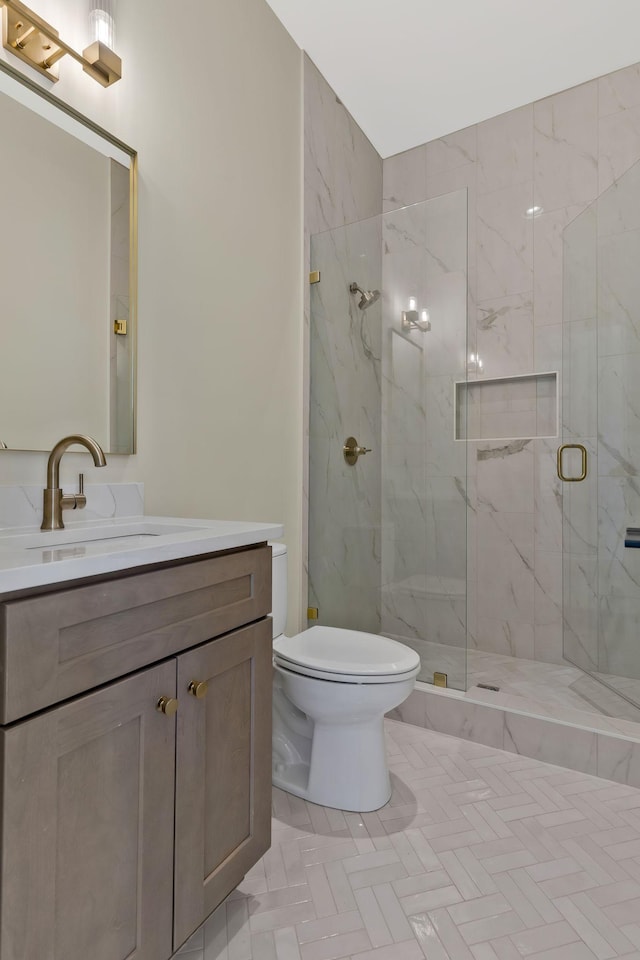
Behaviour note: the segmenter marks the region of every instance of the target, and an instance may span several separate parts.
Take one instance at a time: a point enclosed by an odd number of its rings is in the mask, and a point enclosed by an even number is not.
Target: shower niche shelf
[[[550,371],[530,374],[455,382],[455,440],[480,440],[550,438],[558,437],[558,371]]]

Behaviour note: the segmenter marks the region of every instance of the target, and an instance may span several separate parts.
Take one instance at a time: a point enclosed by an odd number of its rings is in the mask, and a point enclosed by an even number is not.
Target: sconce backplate
[[[59,80],[57,62],[66,52],[63,48],[55,43],[55,37],[59,36],[58,31],[45,21],[28,9],[28,17],[18,10],[4,5],[2,11],[2,31],[3,47],[15,55],[52,81]]]

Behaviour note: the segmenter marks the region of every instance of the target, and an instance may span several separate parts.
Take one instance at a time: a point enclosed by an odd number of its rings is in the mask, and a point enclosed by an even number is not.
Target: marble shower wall
[[[640,66],[635,65],[423,145],[384,161],[384,211],[467,188],[469,200],[469,351],[481,356],[486,378],[561,370],[563,335],[563,230],[640,159]],[[469,643],[479,649],[553,662],[562,661],[562,491],[555,475],[555,439],[535,439],[514,429],[518,441],[476,441],[468,444],[470,492],[469,521]],[[600,376],[600,388],[619,392],[618,413],[628,410],[619,373],[626,347],[617,352],[599,371],[590,370],[583,398],[595,391],[595,377]],[[633,497],[636,480],[627,470],[623,479],[617,463],[607,479],[618,484],[618,503]],[[573,316],[587,326],[595,314],[578,303],[565,336],[578,332]],[[603,625],[608,613],[613,636],[615,615],[609,598],[598,611]],[[596,271],[574,295],[589,300]],[[616,423],[601,424],[605,444],[615,435]],[[606,666],[625,666],[610,651]],[[585,256],[577,237],[571,256]],[[634,359],[626,358],[628,371]]]
[[[379,215],[382,210],[382,160],[310,59],[304,55],[304,102],[305,276],[312,269],[321,269],[322,283],[306,288],[304,327],[304,423],[311,425],[305,439],[303,509],[308,518],[308,541],[302,548],[309,561],[302,584],[301,610],[308,605],[319,606],[321,623],[378,631],[380,626],[380,360],[380,304],[370,307],[361,328],[362,315],[347,287],[354,280],[365,286],[380,288],[380,222],[343,231],[333,229]],[[342,445],[349,434],[374,451],[349,468],[342,457]],[[310,364],[310,296],[314,297],[314,370]],[[318,239],[317,262],[310,259],[310,237],[323,231],[335,231]]]

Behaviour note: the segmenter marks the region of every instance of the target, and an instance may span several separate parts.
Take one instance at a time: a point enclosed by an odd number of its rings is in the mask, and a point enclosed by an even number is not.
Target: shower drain
[[[499,692],[500,687],[496,685],[484,683],[479,683],[475,685],[479,688],[487,690],[494,692]]]

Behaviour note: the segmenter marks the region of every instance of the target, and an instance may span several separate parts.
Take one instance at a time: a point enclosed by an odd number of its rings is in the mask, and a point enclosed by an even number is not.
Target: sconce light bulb
[[[421,312],[421,321],[425,324],[429,322],[429,314],[427,310],[424,308]]]
[[[417,308],[417,301],[415,297],[409,297],[408,303],[408,307],[409,311],[415,311]]]
[[[115,35],[114,0],[91,0],[90,23],[91,41],[98,41],[112,50],[115,48]]]

